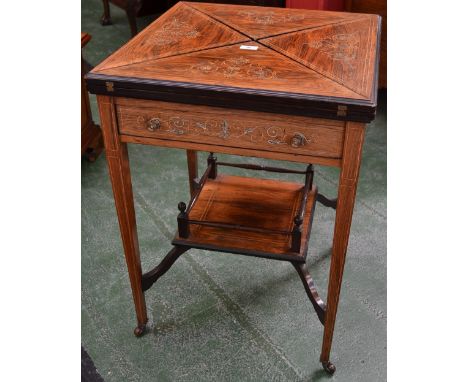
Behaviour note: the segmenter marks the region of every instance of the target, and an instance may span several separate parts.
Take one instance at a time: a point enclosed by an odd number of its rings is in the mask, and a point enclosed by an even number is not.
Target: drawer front
[[[344,135],[344,122],[340,121],[238,110],[156,101],[139,100],[122,98],[115,98],[116,110],[120,134],[125,135],[208,144],[308,155],[332,158],[341,158]]]

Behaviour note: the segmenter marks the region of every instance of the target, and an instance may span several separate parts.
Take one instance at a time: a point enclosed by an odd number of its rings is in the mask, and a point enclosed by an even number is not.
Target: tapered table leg
[[[142,287],[142,273],[140,257],[131,180],[127,148],[125,143],[120,142],[118,134],[114,108],[111,97],[105,96],[97,96],[101,121],[101,126],[104,139],[106,154],[120,228],[133,297],[137,318],[137,326],[134,332],[138,337],[144,333],[145,326],[148,320],[144,293]]]
[[[339,184],[338,195],[331,262],[330,269],[327,302],[327,309],[326,313],[322,349],[320,360],[324,368],[328,373],[333,374],[335,370],[335,366],[330,361],[330,354],[343,273],[348,242],[352,218],[361,158],[363,139],[364,141],[365,123],[346,122],[346,129],[341,170]]]
[[[197,151],[193,150],[187,150],[187,160],[188,168],[189,180],[190,194],[192,198],[196,192],[197,186],[195,179],[198,178],[198,160]]]

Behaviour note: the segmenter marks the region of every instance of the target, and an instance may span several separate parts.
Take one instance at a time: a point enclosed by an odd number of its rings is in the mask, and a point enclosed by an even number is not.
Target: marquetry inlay
[[[356,59],[359,48],[360,41],[359,38],[359,33],[356,32],[351,34],[337,34],[325,37],[319,40],[302,44],[312,48],[316,49],[326,54],[331,58],[335,60],[339,60],[350,61]]]
[[[234,120],[211,118],[213,119],[190,118],[182,116],[175,116],[164,113],[156,113],[155,116],[148,119],[142,116],[137,116],[137,124],[139,128],[146,128],[148,131],[155,132],[159,131],[176,135],[206,136],[232,140],[248,141],[254,143],[266,143],[272,145],[290,145],[293,147],[299,147],[315,141],[310,132],[302,131],[287,131],[284,127],[280,127],[270,124],[263,124],[259,123],[251,124]]]
[[[228,58],[230,59],[215,61],[217,60],[203,61],[195,64],[191,67],[192,71],[199,72],[205,74],[210,74],[214,72],[222,73],[226,77],[252,78],[259,79],[269,79],[276,78],[277,74],[272,68],[259,64],[251,62],[248,58],[240,57]]]
[[[298,14],[279,14],[272,12],[264,11],[266,12],[256,11],[239,11],[238,15],[256,23],[268,25],[273,24],[284,22],[299,21],[304,19],[304,15]]]
[[[345,117],[357,121],[369,121],[375,117],[375,102],[376,54],[379,26],[378,16],[361,14],[212,4],[199,2],[193,3],[181,1],[98,66],[88,75],[98,90],[106,89],[106,94],[139,98],[150,91],[152,99],[172,102],[179,101],[182,96],[187,103],[201,104],[267,112],[325,118]],[[337,111],[338,104],[347,107],[347,112]],[[114,82],[113,90],[106,88],[105,82]],[[239,97],[239,91],[246,97]]]
[[[164,46],[173,44],[178,42],[183,38],[188,39],[192,39],[200,36],[199,30],[188,23],[176,17],[174,17],[167,23],[162,26],[160,30],[155,31],[154,35],[151,36],[151,42],[158,46]]]

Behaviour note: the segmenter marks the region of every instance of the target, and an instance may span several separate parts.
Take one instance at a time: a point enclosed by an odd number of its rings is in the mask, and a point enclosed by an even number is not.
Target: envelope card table
[[[333,374],[335,367],[329,360],[360,166],[365,127],[375,117],[380,25],[380,17],[374,15],[202,3],[179,2],[125,45],[92,70],[87,76],[88,89],[97,95],[108,164],[137,317],[136,336],[143,335],[148,320],[144,292],[158,280],[186,250],[196,248],[289,261],[295,266],[324,330],[321,361],[326,371]],[[188,203],[180,202],[173,248],[157,267],[142,274],[127,147],[128,143],[186,149],[191,197]],[[326,304],[320,297],[305,264],[314,209],[316,201],[336,209],[336,214]],[[219,162],[213,152],[305,163],[304,171]],[[313,181],[314,164],[338,167],[340,171],[337,199],[332,200],[319,193]],[[218,170],[224,166],[233,166],[245,169],[304,174],[305,181],[301,183],[224,175]],[[197,151],[210,151],[204,175],[197,177]]]

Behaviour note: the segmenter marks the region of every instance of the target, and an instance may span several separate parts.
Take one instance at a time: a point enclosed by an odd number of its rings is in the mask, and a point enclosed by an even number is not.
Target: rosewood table
[[[321,362],[327,372],[334,373],[335,367],[329,360],[353,211],[366,123],[375,118],[380,29],[380,17],[372,15],[201,3],[180,2],[86,75],[89,90],[97,95],[107,158],[137,317],[136,336],[142,335],[148,320],[144,292],[171,267],[178,257],[192,247],[290,261],[296,269],[324,329]],[[127,143],[186,149],[191,199],[188,204],[180,202],[173,248],[157,267],[143,274],[140,259]],[[326,304],[320,297],[305,264],[314,209],[316,201],[336,209],[327,299]],[[300,162],[308,165],[303,171],[218,162],[213,152]],[[218,169],[224,166],[233,166],[247,169],[304,174],[305,181],[301,183],[222,175]],[[340,171],[337,201],[319,194],[313,180],[314,164],[338,167]],[[199,179],[197,171],[197,150],[210,152],[205,173]]]

